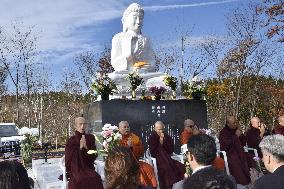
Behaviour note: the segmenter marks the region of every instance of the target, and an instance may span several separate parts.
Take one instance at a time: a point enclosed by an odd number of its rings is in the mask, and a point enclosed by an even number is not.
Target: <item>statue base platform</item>
[[[139,87],[137,88],[138,92],[141,92],[143,88],[144,89],[146,90],[146,89],[151,87],[154,86],[158,86],[166,87],[163,81],[167,74],[160,72],[153,72],[145,73],[141,72],[143,73],[139,73],[139,76],[143,78],[144,83]],[[118,89],[118,93],[121,94],[126,95],[124,94],[129,94],[131,95],[130,85],[128,79],[127,79],[129,72],[125,71],[126,72],[114,72],[107,75],[116,83]]]
[[[108,123],[118,126],[119,121],[125,120],[129,122],[131,130],[141,138],[145,148],[145,151],[148,147],[148,140],[150,135],[153,130],[154,126],[153,126],[156,121],[163,121],[166,127],[166,131],[174,140],[175,148],[175,152],[180,153],[180,140],[179,136],[183,128],[184,120],[189,118],[195,121],[196,125],[200,128],[207,128],[207,114],[206,101],[202,100],[188,100],[184,99],[180,100],[132,100],[114,99],[107,101],[97,101],[86,106],[83,111],[83,116],[90,122],[90,132],[100,132],[104,124]]]

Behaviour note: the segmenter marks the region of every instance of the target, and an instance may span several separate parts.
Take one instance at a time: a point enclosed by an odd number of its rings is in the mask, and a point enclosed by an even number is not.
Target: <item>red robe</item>
[[[172,159],[171,156],[174,150],[174,143],[172,139],[169,135],[165,134],[163,144],[160,143],[159,139],[159,135],[155,132],[153,132],[150,137],[148,143],[149,141],[149,149],[152,157],[156,158],[157,163],[158,175],[159,179],[160,187],[161,188],[165,189],[170,187],[175,183],[181,181],[184,177],[185,169],[184,165],[177,161]]]
[[[153,167],[149,164],[142,161],[139,161],[139,179],[142,186],[148,187],[157,188],[157,181],[155,176]]]
[[[189,138],[193,135],[192,132],[190,132],[185,129],[184,129],[180,135],[180,141],[181,145],[189,143],[188,142]]]
[[[232,129],[227,126],[226,126],[220,131],[219,138],[220,146],[221,150],[226,151],[228,159],[229,170],[231,174],[235,178],[237,183],[239,184],[246,185],[250,183],[250,176],[248,162],[246,153],[244,151],[244,144],[241,142],[245,142],[245,138],[242,134],[239,138],[235,133],[236,129]]]
[[[278,125],[274,130],[275,135],[276,134],[280,134],[284,136],[284,126]]]
[[[260,133],[259,129],[253,128],[255,127],[250,127],[247,131],[245,135],[246,135],[246,138],[247,144],[249,148],[253,148],[257,149],[259,157],[262,157],[262,155],[261,151],[259,147],[259,143],[261,142],[262,138],[260,137]],[[254,156],[254,152],[250,151],[249,151],[252,156]]]
[[[82,134],[76,131],[74,136],[70,137],[67,142],[65,149],[65,161],[66,171],[70,178],[68,185],[68,189],[103,189],[102,181],[100,175],[95,172],[94,161],[97,156],[87,154],[87,150],[85,149],[80,150],[80,141]],[[96,149],[94,136],[89,134],[85,134],[86,141],[88,149],[96,150]]]

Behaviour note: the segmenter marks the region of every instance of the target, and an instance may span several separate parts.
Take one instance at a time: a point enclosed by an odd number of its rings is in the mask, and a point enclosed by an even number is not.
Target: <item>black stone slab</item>
[[[189,118],[195,121],[199,128],[207,128],[207,116],[206,101],[200,100],[162,100],[158,101],[146,100],[145,101],[139,100],[133,100],[114,99],[116,100],[104,101],[98,101],[86,106],[83,112],[84,117],[90,122],[90,132],[99,132],[104,124],[108,123],[118,126],[119,121],[125,120],[129,122],[131,129],[131,131],[141,137],[145,148],[148,148],[147,141],[151,132],[152,132],[154,123],[159,120],[164,122],[166,126],[166,132],[173,137],[175,144],[175,152],[179,153],[180,149],[179,135],[183,128],[183,124],[185,119]]]

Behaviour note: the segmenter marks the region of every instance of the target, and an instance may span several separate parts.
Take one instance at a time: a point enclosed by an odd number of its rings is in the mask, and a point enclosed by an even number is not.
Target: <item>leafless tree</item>
[[[36,45],[37,38],[34,32],[34,28],[30,27],[26,29],[23,29],[21,24],[13,24],[11,32],[1,32],[1,48],[0,46],[1,61],[6,69],[11,80],[16,90],[16,117],[17,123],[20,119],[19,108],[19,96],[22,90],[26,89],[27,98],[26,102],[28,109],[28,115],[30,112],[30,85],[30,79],[31,75],[30,71],[33,64],[37,46]]]

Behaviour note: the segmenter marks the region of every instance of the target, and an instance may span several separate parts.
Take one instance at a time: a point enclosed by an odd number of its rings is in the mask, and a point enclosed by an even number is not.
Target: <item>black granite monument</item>
[[[100,132],[104,124],[108,123],[118,126],[119,121],[125,120],[129,122],[131,129],[131,131],[140,136],[146,149],[148,148],[147,141],[152,131],[154,123],[159,120],[164,122],[166,126],[166,132],[173,137],[175,144],[175,152],[180,153],[180,148],[179,135],[183,128],[183,124],[185,119],[189,118],[195,121],[196,125],[200,128],[207,128],[207,116],[206,101],[200,100],[161,100],[157,101],[151,100],[132,100],[114,99],[116,100],[104,101],[98,101],[86,106],[83,113],[84,117],[90,122],[90,132]]]

